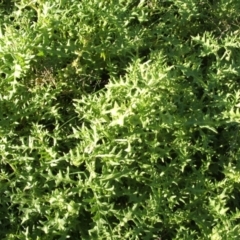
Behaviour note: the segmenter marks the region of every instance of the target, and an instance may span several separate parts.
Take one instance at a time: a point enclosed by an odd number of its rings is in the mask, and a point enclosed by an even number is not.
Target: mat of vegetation
[[[190,239],[232,240],[240,237],[240,84],[240,0],[211,0],[81,0],[0,0],[0,240],[111,239],[151,239],[155,240]]]

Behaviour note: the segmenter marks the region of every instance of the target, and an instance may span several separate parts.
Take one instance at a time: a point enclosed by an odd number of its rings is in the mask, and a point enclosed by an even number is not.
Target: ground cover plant
[[[240,126],[240,89],[240,18],[238,12],[240,5],[238,0],[211,1],[207,0],[168,1],[162,0],[78,0],[0,0],[0,239],[42,239],[159,239],[163,240],[182,239],[238,239],[240,235]]]

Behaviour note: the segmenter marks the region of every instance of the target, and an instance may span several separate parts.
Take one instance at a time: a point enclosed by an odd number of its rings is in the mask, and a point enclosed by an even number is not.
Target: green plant
[[[239,86],[239,45],[238,14],[239,0],[217,2],[189,0],[185,1],[124,1],[120,0],[102,1],[72,1],[16,0],[0,3],[0,62],[0,239],[8,239],[165,239],[237,239],[240,233],[239,224],[239,159],[240,155],[239,148],[240,95]]]

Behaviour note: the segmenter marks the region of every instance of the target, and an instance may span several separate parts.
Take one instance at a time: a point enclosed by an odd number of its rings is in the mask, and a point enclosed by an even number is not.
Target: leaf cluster
[[[208,0],[167,1],[147,0],[132,1],[115,0],[103,1],[95,0],[89,1],[1,0],[0,5],[0,216],[0,239],[8,239],[168,239],[238,239],[240,232],[239,226],[240,212],[239,198],[240,184],[239,144],[240,100],[239,82],[240,78],[239,37],[239,0],[212,1]]]

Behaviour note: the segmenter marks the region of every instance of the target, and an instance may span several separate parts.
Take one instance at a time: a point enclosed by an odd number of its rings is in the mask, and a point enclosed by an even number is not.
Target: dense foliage
[[[0,0],[0,239],[12,240],[19,239],[39,240],[68,239],[210,239],[215,240],[238,239],[240,235],[240,128],[240,29],[240,0],[173,0],[19,0]]]

